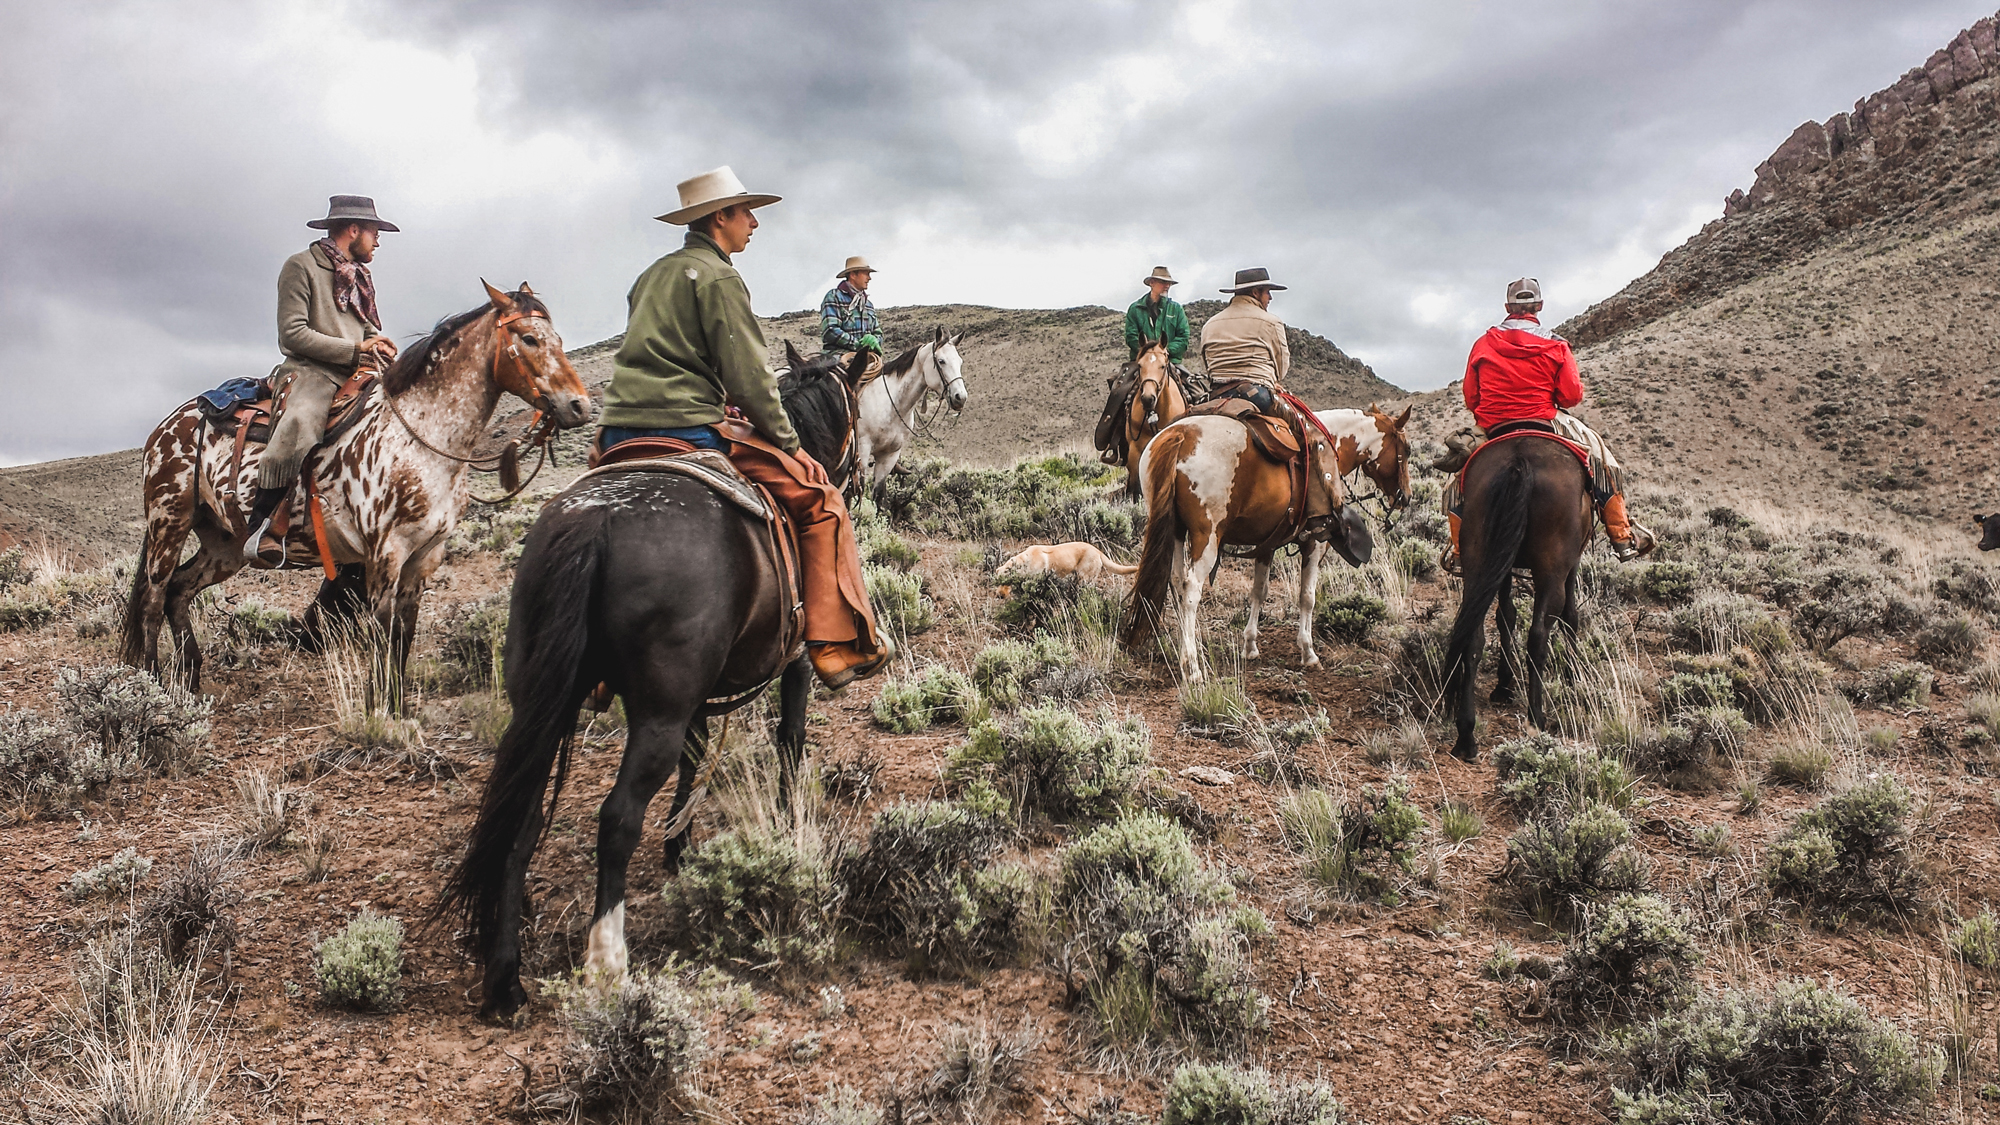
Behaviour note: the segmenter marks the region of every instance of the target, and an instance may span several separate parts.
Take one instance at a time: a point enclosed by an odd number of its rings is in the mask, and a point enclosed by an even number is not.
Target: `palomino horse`
[[[627,871],[652,797],[680,771],[668,825],[680,820],[694,789],[696,763],[709,751],[708,720],[761,696],[763,687],[782,672],[776,741],[785,793],[803,754],[811,665],[783,640],[789,599],[764,521],[719,498],[707,485],[677,473],[632,471],[586,476],[550,502],[527,534],[514,581],[503,665],[512,718],[498,748],[469,845],[431,918],[463,917],[470,947],[485,967],[483,1015],[511,1014],[527,1001],[520,980],[520,931],[528,866],[565,783],[581,702],[602,682],[623,700],[629,732],[615,784],[598,811],[596,903],[589,934],[586,968],[603,981],[622,977],[628,964],[624,928]],[[793,368],[780,389],[804,449],[827,466],[836,466],[852,422],[833,356]],[[682,826],[666,843],[666,867],[675,871],[691,830]]]
[[[1457,732],[1453,755],[1465,761],[1475,761],[1475,681],[1484,646],[1484,621],[1488,608],[1498,601],[1496,616],[1502,653],[1493,701],[1507,703],[1513,698],[1512,650],[1516,619],[1511,591],[1515,567],[1531,571],[1535,599],[1527,646],[1529,719],[1538,728],[1544,727],[1543,686],[1550,617],[1558,617],[1574,632],[1577,627],[1577,569],[1591,536],[1593,514],[1583,462],[1569,447],[1550,438],[1528,435],[1487,441],[1475,454],[1463,474],[1460,552],[1464,584],[1460,609],[1451,632],[1444,664],[1447,675],[1446,699],[1455,705]]]
[[[1180,662],[1185,679],[1199,682],[1205,675],[1199,651],[1198,611],[1205,581],[1212,581],[1225,546],[1245,547],[1256,563],[1244,640],[1244,657],[1258,658],[1259,608],[1267,592],[1271,559],[1283,543],[1294,501],[1289,470],[1266,459],[1253,444],[1246,425],[1223,415],[1185,416],[1160,432],[1142,454],[1148,517],[1140,563],[1122,639],[1129,647],[1144,642],[1157,628],[1171,579],[1180,594]],[[1313,543],[1301,549],[1298,645],[1307,668],[1319,665],[1311,634],[1319,564],[1325,544]],[[1363,566],[1372,554],[1372,539],[1359,508],[1345,504],[1332,524],[1330,545],[1353,566]]]
[[[504,293],[488,285],[489,303],[440,322],[430,335],[406,349],[381,376],[376,400],[363,418],[308,459],[311,482],[323,505],[325,544],[335,564],[363,564],[365,601],[390,642],[391,668],[401,673],[414,634],[422,589],[444,556],[445,544],[470,494],[469,464],[503,393],[515,394],[563,429],[583,425],[595,412],[587,389],[567,359],[546,307],[525,283],[518,292]],[[202,662],[190,619],[190,605],[202,590],[225,581],[246,565],[237,528],[246,520],[262,446],[246,447],[238,467],[231,437],[208,423],[194,401],[163,420],[145,446],[144,496],[147,522],[126,615],[122,659],[157,673],[160,626],[170,621],[178,648],[178,672],[190,690],[198,687]],[[312,567],[321,562],[306,506],[295,504],[287,562]],[[199,540],[194,556],[180,560],[190,532]]]
[[[1162,429],[1187,413],[1186,400],[1178,381],[1173,375],[1164,342],[1148,339],[1132,364],[1140,371],[1138,383],[1126,406],[1122,439],[1125,444],[1125,460],[1128,471],[1127,495],[1138,500],[1143,491],[1139,465],[1144,448]]]
[[[1376,486],[1386,512],[1403,510],[1409,503],[1408,459],[1410,446],[1404,431],[1413,409],[1407,406],[1400,416],[1389,416],[1372,403],[1365,411],[1345,408],[1315,412],[1333,437],[1340,475],[1345,479],[1358,469]]]
[[[962,334],[949,335],[939,326],[930,341],[885,361],[880,376],[860,388],[856,429],[857,488],[868,491],[879,504],[883,482],[916,432],[920,414],[929,395],[939,395],[953,411],[962,410],[968,397],[961,371],[961,358],[956,345]]]

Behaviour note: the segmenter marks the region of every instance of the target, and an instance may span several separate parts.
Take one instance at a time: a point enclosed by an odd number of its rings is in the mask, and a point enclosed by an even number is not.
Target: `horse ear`
[[[934,345],[942,347],[947,341],[947,334],[941,325],[934,327]]]
[[[1413,404],[1405,406],[1407,407],[1396,420],[1395,427],[1400,431],[1406,426],[1410,419],[1413,411]]]
[[[869,353],[857,350],[850,357],[845,367],[841,369],[841,377],[851,388],[858,385],[869,364]]]
[[[949,343],[956,346],[963,336],[963,330],[960,331],[950,336]]]
[[[487,292],[492,306],[497,310],[505,310],[512,304],[506,293],[493,286],[482,278],[481,281]]]
[[[524,280],[518,288],[518,292],[528,295],[534,295],[534,292],[528,282]]]
[[[788,369],[793,373],[799,372],[805,366],[805,361],[791,340],[785,340],[784,346]]]

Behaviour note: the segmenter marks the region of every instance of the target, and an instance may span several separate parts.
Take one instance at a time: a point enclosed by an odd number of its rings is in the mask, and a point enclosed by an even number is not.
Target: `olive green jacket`
[[[337,306],[334,296],[335,275],[331,264],[316,244],[286,259],[278,280],[277,325],[281,352],[286,356],[280,375],[297,370],[314,370],[340,384],[352,373],[358,360],[357,344],[380,333],[364,319]]]
[[[707,235],[690,231],[682,248],[656,261],[636,280],[628,296],[628,328],[615,358],[600,424],[607,427],[658,429],[710,425],[723,421],[725,404],[736,406],[763,437],[787,452],[796,452],[800,444],[781,403],[775,374],[767,363],[767,346],[745,284],[725,253]]]

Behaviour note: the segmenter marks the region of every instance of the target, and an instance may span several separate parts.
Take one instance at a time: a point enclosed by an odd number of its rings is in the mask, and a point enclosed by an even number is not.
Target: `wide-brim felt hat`
[[[1230,287],[1220,287],[1220,292],[1236,294],[1260,289],[1283,290],[1289,287],[1271,282],[1268,269],[1261,267],[1236,271],[1234,285]]]
[[[1144,279],[1142,284],[1157,281],[1165,282],[1169,286],[1180,284],[1171,277],[1168,267],[1162,265],[1154,268],[1149,276]]]
[[[677,187],[681,206],[676,210],[655,217],[659,221],[679,225],[683,225],[728,207],[744,205],[754,208],[781,201],[779,195],[750,193],[730,167],[725,165],[680,182]]]
[[[846,279],[851,273],[862,272],[878,272],[866,260],[863,256],[856,255],[848,258],[842,270],[836,275],[836,279]]]
[[[328,215],[321,219],[310,220],[305,224],[312,229],[329,230],[348,222],[358,222],[371,225],[380,231],[399,232],[401,228],[378,217],[372,198],[358,195],[335,195],[330,197]]]

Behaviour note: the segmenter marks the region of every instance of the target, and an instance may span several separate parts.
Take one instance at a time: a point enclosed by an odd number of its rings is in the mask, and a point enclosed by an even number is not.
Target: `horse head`
[[[1407,407],[1400,416],[1391,416],[1380,410],[1378,404],[1371,403],[1366,412],[1382,435],[1377,455],[1362,462],[1361,468],[1388,502],[1389,510],[1401,510],[1407,507],[1409,500],[1409,482],[1408,461],[1410,445],[1404,432],[1414,407]]]
[[[1135,362],[1139,370],[1139,378],[1137,396],[1144,409],[1144,416],[1150,417],[1156,412],[1158,399],[1164,385],[1168,365],[1165,341],[1148,337],[1144,341]]]
[[[1366,565],[1371,560],[1374,543],[1366,519],[1357,504],[1343,505],[1333,524],[1327,544],[1351,565],[1358,568]]]
[[[496,319],[496,346],[492,375],[498,387],[539,409],[561,429],[575,428],[590,422],[596,413],[587,387],[568,360],[545,305],[525,281],[515,293],[506,293],[483,281]]]
[[[931,342],[931,362],[923,372],[926,389],[938,394],[945,399],[951,410],[961,411],[969,397],[962,376],[962,359],[956,347],[963,334],[948,335],[942,326],[934,328],[934,336]]]
[[[2000,550],[2000,512],[1988,515],[1974,514],[1973,521],[1982,527],[1983,535],[1977,546],[1982,551]]]

